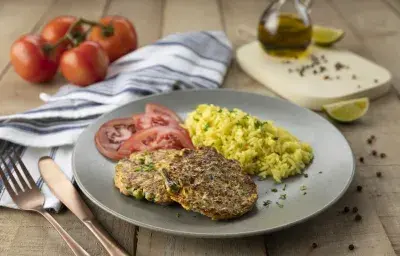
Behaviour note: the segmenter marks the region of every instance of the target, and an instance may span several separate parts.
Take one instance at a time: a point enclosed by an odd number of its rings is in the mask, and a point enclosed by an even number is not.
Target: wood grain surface
[[[400,140],[400,103],[394,90],[390,93],[372,102],[369,112],[362,120],[350,125],[341,125],[334,123],[343,133],[348,140],[356,156],[365,158],[365,164],[358,163],[355,181],[344,197],[327,211],[307,222],[269,235],[235,239],[198,239],[173,236],[136,227],[107,214],[87,200],[95,214],[108,231],[133,255],[330,255],[400,255],[400,158],[395,156]],[[50,19],[61,14],[68,14],[95,19],[108,14],[116,14],[125,16],[132,20],[139,34],[139,44],[143,46],[171,33],[195,30],[224,30],[236,48],[250,40],[237,36],[236,29],[241,25],[255,27],[261,13],[268,3],[263,0],[89,0],[84,1],[70,0],[2,0],[0,4],[0,22],[3,26],[0,46],[0,114],[16,113],[42,104],[38,97],[40,92],[53,93],[66,81],[60,76],[46,85],[31,85],[19,78],[10,66],[8,53],[12,42],[22,34],[36,32]],[[394,75],[393,87],[398,87],[397,62],[400,51],[400,2],[396,0],[319,0],[314,2],[311,14],[314,23],[338,27],[345,30],[346,36],[337,46],[351,50],[388,68]],[[72,255],[71,251],[47,221],[37,214],[0,208],[0,255]],[[58,214],[53,214],[63,227],[93,255],[107,255],[98,242],[70,211],[64,210]],[[266,95],[275,95],[246,75],[234,60],[222,87],[255,92]],[[360,222],[354,221],[354,214],[339,213],[345,206],[358,208],[363,218]],[[383,159],[371,155],[372,150],[386,153],[387,157]],[[371,135],[378,137],[374,145],[367,145],[366,140]],[[349,244],[355,244],[355,251],[348,250]],[[358,185],[363,187],[362,193],[355,190]],[[382,177],[378,178],[375,172],[382,172]],[[316,243],[318,248],[312,249],[312,243]]]

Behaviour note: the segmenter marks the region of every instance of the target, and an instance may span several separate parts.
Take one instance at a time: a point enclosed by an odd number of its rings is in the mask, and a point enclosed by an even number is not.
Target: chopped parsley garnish
[[[274,188],[270,190],[275,193],[279,191],[275,188]]]
[[[192,118],[197,122],[200,120],[197,118]]]
[[[286,200],[286,194],[281,194],[279,198],[279,199],[284,200]]]
[[[178,213],[175,215],[179,218],[181,216],[180,213]]]
[[[256,120],[255,123],[255,128],[258,129],[262,126],[262,122],[261,122],[258,120]]]
[[[210,127],[208,123],[206,123],[204,127],[204,131],[207,131]]]
[[[283,189],[281,190],[285,191],[287,186],[287,184],[284,184]]]
[[[267,200],[263,202],[263,206],[267,206],[267,207],[273,202],[271,200]]]
[[[222,111],[224,110],[220,109],[219,108],[218,113],[222,113]]]
[[[277,205],[281,208],[285,207],[283,206],[285,205],[278,203],[280,202],[276,202]]]
[[[303,192],[303,195],[306,195],[307,193],[308,192]]]
[[[307,190],[307,187],[304,185],[303,184],[300,188],[301,191],[303,191]]]

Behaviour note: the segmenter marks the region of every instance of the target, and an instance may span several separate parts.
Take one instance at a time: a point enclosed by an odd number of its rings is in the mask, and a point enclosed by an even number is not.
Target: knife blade
[[[95,236],[105,248],[110,255],[129,255],[105,230],[96,220],[93,214],[81,197],[73,185],[67,178],[60,168],[51,157],[46,156],[41,158],[40,159],[38,165],[42,177],[54,195],[73,213],[79,218],[82,222]]]

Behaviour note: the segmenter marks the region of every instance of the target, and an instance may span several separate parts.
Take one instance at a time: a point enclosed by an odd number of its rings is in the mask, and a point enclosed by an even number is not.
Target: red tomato
[[[82,86],[86,86],[93,83],[103,80],[107,74],[107,70],[109,62],[107,55],[100,45],[98,43],[90,41],[85,41],[77,47],[69,50],[64,53],[61,58],[61,69],[62,73],[67,80],[76,85]]]
[[[142,114],[134,115],[133,118],[134,119],[137,130],[147,129],[148,128],[156,126],[165,126],[176,127],[180,127],[178,122],[170,117],[165,115],[161,115],[153,113],[145,113],[147,114]]]
[[[118,160],[123,158],[129,156],[129,154],[122,154],[118,151],[122,143],[130,138],[135,131],[133,119],[129,118],[119,118],[107,122],[103,124],[97,132],[95,136],[95,140],[96,146],[100,153],[109,158],[113,160]]]
[[[11,62],[16,72],[24,79],[30,82],[37,83],[46,82],[52,79],[56,73],[58,68],[58,60],[60,55],[60,51],[54,51],[48,52],[44,50],[44,48],[47,42],[41,37],[37,35],[24,35],[14,42],[11,48],[10,54]]]
[[[135,29],[132,23],[127,19],[123,17],[119,16],[106,16],[100,20],[100,23],[104,25],[111,25],[112,28],[111,31],[105,31],[100,26],[93,27],[88,37],[89,40],[95,41],[99,43],[106,51],[111,62],[136,49],[138,44],[137,39],[137,34]]]
[[[48,22],[41,32],[41,36],[48,42],[52,44],[54,44],[65,35],[68,30],[71,26],[73,24],[77,21],[77,18],[73,16],[67,16],[69,15],[65,16],[59,16],[55,18]],[[83,30],[81,26],[79,26],[71,32],[76,33],[78,33],[83,34]],[[62,48],[62,51],[66,50],[70,42],[68,41],[67,41],[59,46]]]
[[[176,113],[170,109],[164,106],[154,103],[147,103],[145,109],[145,113],[153,113],[165,116],[169,116],[171,118],[175,119],[178,123],[182,123],[182,121]]]
[[[181,131],[177,129],[172,127],[160,126],[156,126],[150,128],[138,131],[126,141],[123,143],[118,151],[121,154],[128,154],[128,152],[143,151],[151,151],[161,149],[181,149],[185,148],[194,149],[194,146],[189,138],[186,137]]]

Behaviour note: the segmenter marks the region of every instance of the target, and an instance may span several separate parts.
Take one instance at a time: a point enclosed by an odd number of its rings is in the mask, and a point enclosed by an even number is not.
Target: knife
[[[70,211],[76,215],[85,226],[89,229],[105,248],[110,255],[115,256],[129,256],[129,254],[120,246],[117,243],[96,220],[93,214],[80,196],[78,192],[51,157],[46,156],[39,159],[39,169],[43,179],[46,183],[52,192]]]

